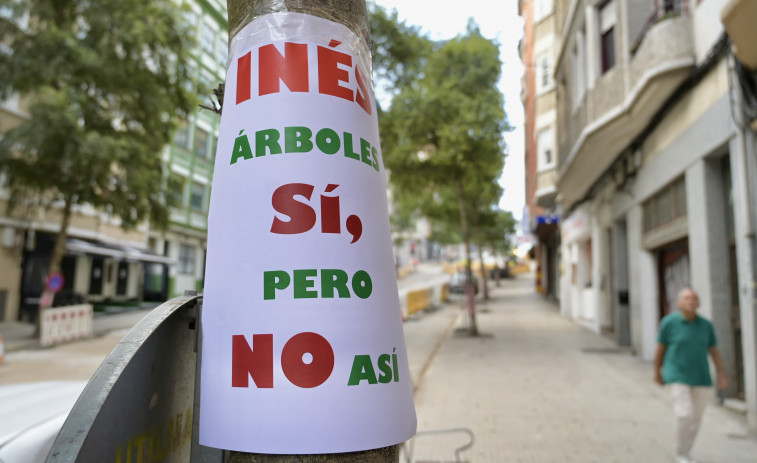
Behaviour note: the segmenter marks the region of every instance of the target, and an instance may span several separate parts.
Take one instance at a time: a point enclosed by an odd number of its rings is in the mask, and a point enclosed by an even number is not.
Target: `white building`
[[[659,320],[675,308],[675,294],[686,285],[700,293],[701,313],[713,321],[731,384],[726,396],[747,410],[751,426],[757,430],[757,312],[755,308],[755,229],[757,162],[748,103],[754,95],[743,82],[754,82],[754,75],[734,56],[720,14],[748,1],[705,0],[697,1],[666,0],[622,1],[565,0],[555,4],[561,36],[556,67],[558,128],[558,199],[563,211],[562,238],[563,271],[561,289],[562,313],[595,331],[612,335],[620,345],[628,345],[645,360],[653,359]]]

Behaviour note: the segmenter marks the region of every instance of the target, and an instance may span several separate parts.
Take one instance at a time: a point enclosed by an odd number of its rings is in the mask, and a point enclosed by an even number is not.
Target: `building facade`
[[[594,331],[606,333],[648,361],[654,356],[659,320],[675,309],[677,292],[688,285],[700,293],[701,313],[713,321],[731,384],[726,394],[735,407],[747,411],[751,426],[757,430],[757,366],[755,292],[755,181],[757,177],[752,113],[748,103],[753,100],[754,76],[736,54],[720,17],[744,1],[709,0],[563,0],[555,3],[558,44],[555,64],[557,127],[557,200],[563,216],[561,236],[564,265],[560,288],[561,313]]]
[[[151,231],[149,245],[155,252],[164,255],[176,263],[169,267],[167,293],[168,298],[180,295],[188,290],[199,291],[203,289],[206,245],[208,209],[214,162],[220,123],[220,115],[205,109],[199,109],[187,120],[182,122],[170,146],[166,147],[162,154],[168,174],[167,185],[176,206],[171,213],[171,224],[167,232]],[[197,46],[193,51],[193,76],[203,105],[210,106],[211,91],[224,81],[228,54],[228,32],[226,2],[218,0],[184,0],[185,18],[197,38]]]
[[[534,235],[534,255],[536,262],[536,290],[553,299],[559,299],[559,280],[561,258],[559,224],[561,220],[557,210],[556,195],[557,152],[556,147],[557,126],[556,109],[556,87],[553,74],[557,41],[555,15],[555,6],[553,0],[520,0],[518,13],[524,18],[524,34],[519,50],[524,67],[521,96],[524,107],[525,131],[526,205],[527,212],[525,220],[529,232]]]
[[[178,130],[172,144],[155,156],[162,156],[167,174],[166,183],[177,207],[171,211],[171,226],[165,233],[151,229],[149,223],[144,223],[129,231],[124,231],[113,217],[86,205],[74,208],[62,268],[64,287],[56,296],[55,305],[86,301],[97,304],[133,304],[147,301],[162,302],[187,290],[201,290],[204,276],[204,256],[209,196],[220,117],[211,111],[198,110]],[[0,178],[0,321],[29,320],[34,318],[43,288],[55,236],[60,229],[60,205],[36,208],[31,198],[11,213],[7,208],[10,195]],[[224,80],[228,45],[226,3],[219,0],[183,0],[185,19],[191,26],[196,38],[196,48],[192,51],[195,87],[205,104],[209,104],[210,91]],[[0,104],[0,134],[19,125],[28,117],[29,97],[15,95]],[[12,15],[9,8],[0,8],[0,15]],[[29,21],[29,17],[12,17],[16,21]]]

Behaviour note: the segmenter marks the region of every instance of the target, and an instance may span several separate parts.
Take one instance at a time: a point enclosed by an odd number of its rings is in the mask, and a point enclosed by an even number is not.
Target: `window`
[[[183,16],[186,26],[190,29],[194,28],[196,24],[197,20],[197,16],[194,11],[192,11],[188,6],[184,6]]]
[[[228,40],[225,34],[219,37],[218,52],[217,54],[218,58],[218,62],[225,70],[227,65],[228,51]]]
[[[584,261],[583,270],[583,276],[582,280],[585,288],[589,288],[592,287],[593,271],[593,253],[592,240],[588,239],[581,244],[581,249],[583,256]]]
[[[554,162],[553,156],[554,150],[554,130],[552,127],[548,127],[539,131],[537,137],[538,166],[539,169],[551,168]]]
[[[205,130],[199,127],[195,127],[194,149],[194,153],[201,157],[207,157],[208,149],[209,133]]]
[[[179,273],[193,275],[195,271],[196,248],[193,246],[183,244],[179,244],[179,258],[178,269]]]
[[[186,182],[184,178],[172,173],[168,180],[168,195],[169,205],[173,207],[179,207],[183,208],[185,206],[184,199],[184,191]]]
[[[553,0],[535,0],[535,21],[537,22],[544,18],[552,13]]]
[[[211,158],[211,159],[215,159],[216,151],[217,153],[218,138],[216,135],[212,135],[211,150],[210,154]]]
[[[197,211],[204,211],[204,206],[205,186],[197,182],[193,182],[191,191],[190,200],[190,206],[192,210]]]
[[[616,21],[616,17],[614,0],[609,0],[602,4],[599,9],[600,25],[601,68],[601,73],[603,74],[615,66],[615,38],[614,29]]]
[[[573,52],[573,86],[572,105],[574,110],[581,107],[586,88],[586,39],[585,32],[582,28],[576,35],[576,43]]]
[[[215,41],[215,36],[216,32],[212,26],[207,22],[203,22],[202,26],[201,39],[201,46],[204,51],[211,55],[214,53]]]
[[[196,79],[197,72],[197,67],[194,63],[190,63],[187,67],[187,75],[188,79],[186,79],[181,85],[188,91],[192,93],[196,92],[195,91]]]
[[[674,220],[687,215],[686,194],[685,178],[681,177],[662,189],[643,204],[644,226],[644,231],[648,232],[659,227],[666,225]]]
[[[541,83],[542,89],[548,88],[550,84],[550,72],[549,59],[545,56],[541,61]]]
[[[212,80],[214,80],[210,76],[205,73],[201,73],[199,85],[198,90],[199,93],[207,94],[211,93],[211,92],[214,87]]]
[[[188,125],[187,121],[181,121],[174,136],[174,144],[179,147],[186,149],[189,147],[189,134]]]

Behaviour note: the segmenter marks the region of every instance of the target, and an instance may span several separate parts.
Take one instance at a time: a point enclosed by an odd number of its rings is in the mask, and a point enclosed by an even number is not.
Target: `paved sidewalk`
[[[674,461],[672,408],[668,390],[653,383],[651,365],[615,348],[612,342],[560,317],[556,307],[533,293],[533,280],[527,275],[504,282],[501,288],[492,288],[493,301],[479,305],[478,327],[483,336],[471,339],[450,328],[448,337],[443,336],[448,322],[458,329],[464,319],[458,304],[448,304],[419,322],[420,328],[405,323],[412,376],[416,383],[416,405],[420,430],[467,427],[475,433],[475,445],[461,455],[469,462],[514,462],[649,463]],[[747,434],[744,417],[712,403],[707,410],[692,456],[700,463],[744,463],[757,461],[757,438]],[[467,441],[463,434],[419,436],[415,440],[414,461],[454,461],[454,448]],[[418,348],[425,343],[426,353],[434,355],[419,368]]]

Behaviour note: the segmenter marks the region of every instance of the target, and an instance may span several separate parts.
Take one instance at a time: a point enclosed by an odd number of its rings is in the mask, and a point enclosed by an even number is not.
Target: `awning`
[[[176,260],[163,256],[159,255],[149,249],[120,245],[98,241],[88,241],[72,238],[68,238],[66,245],[67,250],[74,253],[111,257],[117,260],[121,260],[133,262],[144,262],[157,263],[171,265],[176,264]]]

